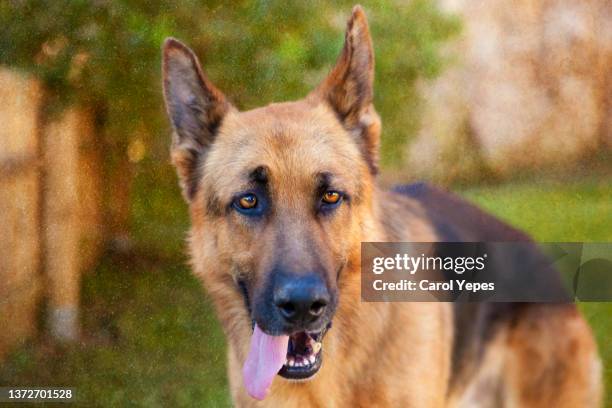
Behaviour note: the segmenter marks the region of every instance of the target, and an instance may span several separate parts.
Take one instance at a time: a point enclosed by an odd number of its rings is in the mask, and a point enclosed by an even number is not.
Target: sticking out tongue
[[[274,378],[280,370],[285,362],[286,358],[289,337],[285,335],[279,336],[271,336],[264,333],[256,324],[252,335],[249,353],[243,368],[243,378],[247,391],[251,397],[259,400],[263,400],[267,394]]]

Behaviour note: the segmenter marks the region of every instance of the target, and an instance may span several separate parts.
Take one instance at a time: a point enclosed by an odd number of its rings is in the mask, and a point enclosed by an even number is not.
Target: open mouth
[[[274,378],[277,374],[287,379],[297,381],[307,380],[313,377],[321,367],[322,361],[322,339],[330,325],[318,332],[303,331],[288,335],[269,335],[262,331],[255,323],[249,351],[242,370],[244,383],[246,390],[251,397],[262,401],[269,392]]]
[[[322,340],[325,330],[317,332],[299,332],[289,336],[286,360],[278,374],[286,379],[301,380],[308,379],[316,374],[320,368],[322,363]]]

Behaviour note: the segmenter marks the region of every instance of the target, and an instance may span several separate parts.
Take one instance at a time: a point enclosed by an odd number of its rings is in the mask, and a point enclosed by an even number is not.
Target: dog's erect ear
[[[374,53],[366,16],[361,6],[355,6],[348,22],[342,52],[335,66],[329,75],[312,94],[313,97],[320,98],[329,103],[343,125],[355,138],[373,174],[377,173],[380,135],[380,120],[373,106]]]
[[[164,94],[167,111],[174,129],[172,148],[172,160],[177,169],[184,195],[188,200],[192,199],[196,192],[199,179],[199,168],[207,150],[213,142],[224,116],[233,108],[222,93],[210,82],[203,72],[195,54],[186,46],[174,38],[167,38],[163,46],[163,76]]]

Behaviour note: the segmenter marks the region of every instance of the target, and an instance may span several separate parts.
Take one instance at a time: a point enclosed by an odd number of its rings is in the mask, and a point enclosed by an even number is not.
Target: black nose
[[[290,323],[295,324],[306,324],[314,322],[323,315],[330,301],[330,295],[326,285],[322,278],[318,274],[312,273],[312,274],[292,276],[282,275],[277,278],[274,291],[274,303],[285,320]]]

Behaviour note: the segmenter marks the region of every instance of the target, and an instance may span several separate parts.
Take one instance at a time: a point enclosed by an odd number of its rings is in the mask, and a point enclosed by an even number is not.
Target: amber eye
[[[336,204],[340,201],[341,197],[340,193],[336,191],[326,191],[323,195],[322,200],[324,203],[329,204]]]
[[[257,197],[253,194],[247,194],[239,198],[238,203],[240,207],[240,208],[248,210],[249,209],[253,209],[257,204]]]

